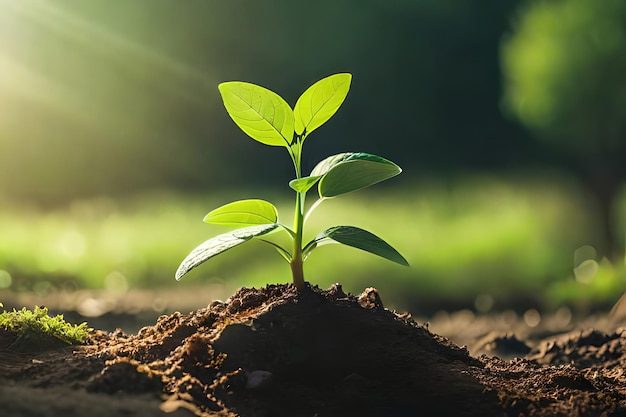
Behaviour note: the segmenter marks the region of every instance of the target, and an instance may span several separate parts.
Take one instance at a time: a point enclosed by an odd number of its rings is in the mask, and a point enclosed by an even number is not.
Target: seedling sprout
[[[313,239],[303,245],[303,231],[306,221],[314,210],[324,201],[351,192],[365,188],[398,175],[402,170],[398,165],[382,157],[367,153],[346,152],[327,157],[316,165],[308,176],[302,176],[301,164],[303,145],[308,136],[332,117],[343,103],[348,93],[352,78],[351,73],[338,73],[322,79],[310,86],[298,99],[293,109],[282,97],[270,90],[252,83],[233,81],[221,83],[218,87],[226,110],[237,126],[253,139],[265,145],[285,147],[293,163],[296,177],[288,183],[295,194],[294,226],[290,227],[279,221],[278,210],[272,203],[259,199],[249,199],[232,202],[211,211],[203,218],[206,223],[238,228],[209,239],[192,250],[176,271],[175,277],[178,281],[191,270],[211,258],[229,249],[256,238],[273,246],[290,265],[294,284],[299,290],[305,287],[303,264],[314,249],[325,243],[338,243],[366,251],[402,265],[408,266],[406,259],[396,250],[383,240],[370,232],[354,226],[334,226],[322,231]],[[282,230],[287,233],[291,241],[291,247],[286,247],[266,239],[265,235]],[[317,200],[307,208],[305,202],[307,194],[315,185],[317,189]]]

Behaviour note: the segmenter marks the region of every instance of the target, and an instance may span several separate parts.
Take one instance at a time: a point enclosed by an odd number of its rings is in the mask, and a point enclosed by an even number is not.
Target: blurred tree
[[[518,119],[550,147],[560,150],[573,170],[595,198],[601,219],[602,242],[597,242],[601,254],[613,260],[624,255],[624,250],[616,229],[617,215],[616,200],[626,177],[626,0],[555,0],[551,1],[529,1],[520,8],[513,33],[504,39],[502,45],[502,64],[506,79],[503,103],[505,110]]]

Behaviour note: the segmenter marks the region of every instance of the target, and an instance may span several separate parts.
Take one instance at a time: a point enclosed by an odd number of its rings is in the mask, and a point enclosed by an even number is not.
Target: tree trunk
[[[604,241],[603,247],[600,248],[600,254],[605,256],[612,262],[617,262],[624,255],[624,251],[620,243],[614,215],[614,207],[616,203],[616,199],[619,189],[616,188],[603,195],[597,195],[598,205],[601,224],[601,235]]]
[[[604,256],[612,262],[617,262],[624,259],[625,251],[619,234],[616,209],[617,198],[621,189],[622,182],[619,169],[610,169],[611,167],[605,166],[600,168],[598,165],[587,166],[583,173],[583,178],[590,192],[594,197],[599,216],[600,238],[596,248],[599,256]]]

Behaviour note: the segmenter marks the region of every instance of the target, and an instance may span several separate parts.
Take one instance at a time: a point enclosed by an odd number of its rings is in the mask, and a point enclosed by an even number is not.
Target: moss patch
[[[63,315],[50,316],[47,308],[35,306],[33,310],[24,309],[0,312],[0,340],[11,349],[19,351],[39,351],[69,345],[82,343],[93,329],[87,327],[85,322],[77,325],[66,322]]]

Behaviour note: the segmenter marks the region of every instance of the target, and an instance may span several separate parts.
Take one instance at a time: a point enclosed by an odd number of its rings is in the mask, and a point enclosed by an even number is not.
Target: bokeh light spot
[[[86,243],[85,239],[83,235],[77,231],[73,230],[69,230],[62,234],[57,242],[57,247],[60,253],[66,257],[76,259],[81,257],[85,254],[86,250]]]
[[[477,311],[481,313],[486,313],[490,311],[493,307],[494,301],[493,297],[489,294],[481,294],[476,297],[474,301],[474,305]]]
[[[523,318],[525,323],[530,327],[536,327],[541,321],[541,314],[535,309],[529,309],[524,313]]]
[[[599,266],[596,260],[589,259],[584,261],[574,269],[574,273],[576,281],[585,284],[589,284],[593,279],[596,275],[599,269]]]
[[[127,278],[119,271],[112,271],[105,277],[104,284],[106,289],[113,292],[118,293],[123,293],[127,292],[129,287]]]
[[[11,274],[8,271],[4,270],[0,270],[0,288],[8,288],[11,286],[12,280]]]

